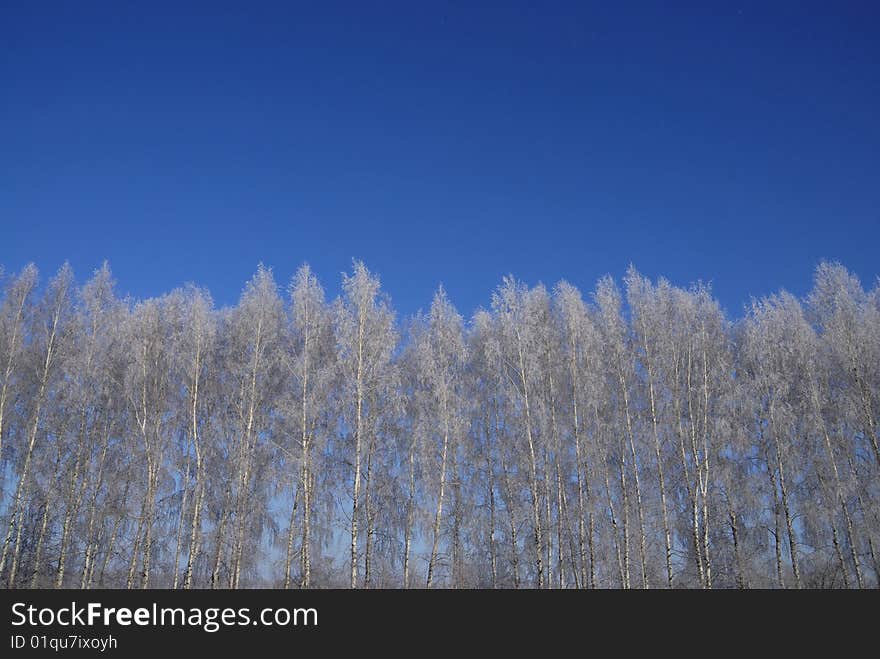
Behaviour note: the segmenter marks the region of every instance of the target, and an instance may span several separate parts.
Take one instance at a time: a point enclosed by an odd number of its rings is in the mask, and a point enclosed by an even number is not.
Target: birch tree
[[[370,456],[370,447],[375,437],[377,416],[371,413],[370,402],[375,400],[382,386],[384,370],[388,368],[397,340],[393,313],[388,302],[380,292],[380,281],[360,261],[354,261],[352,275],[343,275],[343,295],[336,306],[335,328],[337,347],[337,356],[342,374],[341,395],[344,401],[343,426],[346,436],[350,438],[351,450],[349,461],[352,477],[350,521],[350,588],[359,587],[358,571],[359,557],[358,549],[361,515],[364,460]]]
[[[449,301],[442,286],[434,296],[428,317],[413,339],[418,385],[416,390],[420,403],[417,408],[419,419],[416,432],[425,437],[427,448],[425,471],[429,489],[435,502],[430,537],[430,551],[425,586],[430,589],[434,583],[441,537],[441,528],[449,485],[450,459],[465,431],[464,404],[464,370],[467,363],[467,355],[462,318]]]
[[[297,453],[301,456],[298,488],[301,493],[302,509],[299,533],[300,541],[300,588],[309,588],[312,584],[312,522],[315,512],[315,455],[324,453],[327,437],[320,430],[330,407],[332,388],[335,383],[335,356],[332,318],[326,303],[323,289],[308,265],[304,265],[297,272],[290,284],[291,314],[292,358],[287,365],[293,385],[291,389],[295,398],[292,407],[296,421]],[[295,528],[294,522],[296,495],[291,506],[291,521],[288,532],[284,582],[285,588],[290,586]]]

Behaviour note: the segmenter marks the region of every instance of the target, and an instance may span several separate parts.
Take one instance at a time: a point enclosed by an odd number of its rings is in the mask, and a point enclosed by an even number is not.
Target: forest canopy
[[[704,284],[684,288],[628,270],[621,283],[605,276],[588,296],[564,281],[549,289],[505,277],[486,307],[465,320],[440,287],[427,312],[400,322],[375,273],[356,260],[333,301],[306,264],[283,289],[262,264],[232,308],[216,308],[207,290],[191,285],[145,301],[119,297],[107,264],[80,285],[67,264],[44,283],[33,265],[0,278],[0,583],[8,587],[133,588],[343,587],[624,588],[875,587],[880,573],[880,284],[868,290],[844,266],[824,261],[817,267],[811,292],[802,300],[784,291],[752,302],[744,317],[730,320]]]

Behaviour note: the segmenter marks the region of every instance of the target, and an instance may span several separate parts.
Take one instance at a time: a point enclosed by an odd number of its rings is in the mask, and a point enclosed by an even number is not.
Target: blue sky
[[[605,272],[620,277],[630,261],[649,276],[665,275],[676,284],[709,279],[722,303],[735,317],[749,298],[784,287],[803,295],[819,258],[839,259],[869,284],[880,272],[880,47],[877,3],[613,3],[294,3],[4,3],[0,24],[0,264],[13,271],[32,260],[48,273],[68,258],[81,279],[108,258],[124,293],[156,295],[190,280],[208,287],[219,304],[233,303],[260,260],[271,266],[283,284],[303,260],[311,263],[331,295],[338,291],[339,275],[356,256],[377,272],[401,315],[426,306],[440,281],[465,315],[489,301],[490,292],[509,271],[530,283],[567,279],[588,292]]]

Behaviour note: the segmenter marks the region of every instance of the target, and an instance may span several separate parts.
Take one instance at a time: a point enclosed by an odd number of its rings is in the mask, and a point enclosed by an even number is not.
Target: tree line
[[[786,292],[753,301],[740,320],[729,320],[705,284],[683,288],[628,270],[621,285],[606,276],[587,299],[571,284],[530,287],[508,276],[492,294],[491,303],[466,322],[440,287],[427,311],[400,323],[377,276],[357,261],[330,302],[312,270],[303,265],[284,291],[261,265],[233,308],[216,308],[207,290],[190,285],[152,300],[121,299],[107,264],[80,286],[67,264],[43,285],[33,264],[3,277],[0,304],[0,582],[9,587],[135,588],[344,587],[619,588],[877,587],[880,572],[880,285],[866,291],[856,277],[836,262],[818,265],[811,293],[802,300]]]

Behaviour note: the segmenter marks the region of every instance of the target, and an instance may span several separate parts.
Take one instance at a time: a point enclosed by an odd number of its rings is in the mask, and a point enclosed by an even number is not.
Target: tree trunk
[[[359,310],[357,350],[356,385],[356,410],[354,475],[351,520],[350,565],[350,587],[353,589],[358,587],[358,527],[359,501],[361,482],[361,457],[363,425],[363,351],[365,323],[364,310]]]
[[[728,498],[728,513],[729,523],[732,535],[734,550],[734,560],[736,568],[736,581],[738,589],[743,589],[747,587],[744,577],[744,572],[742,562],[741,550],[739,542],[739,533],[737,516]]]
[[[409,461],[409,489],[407,503],[407,509],[405,527],[405,532],[403,574],[403,589],[409,588],[410,557],[414,514],[415,484],[415,438],[410,442]]]
[[[784,514],[789,541],[789,547],[795,584],[796,589],[801,589],[801,583],[796,539],[794,534],[793,521],[789,503],[789,495],[785,479],[784,463],[776,426],[773,419],[773,408],[771,403],[770,414],[771,431],[774,439],[775,455]]]
[[[668,508],[661,450],[658,428],[658,421],[655,400],[653,370],[647,338],[645,338],[644,345],[645,350],[649,389],[649,397],[651,417],[657,472],[661,501],[661,507],[665,547],[665,554],[667,577],[667,585],[670,589],[674,587],[673,580],[671,536],[668,518]]]
[[[487,485],[490,516],[490,532],[489,536],[492,579],[492,588],[496,589],[498,585],[497,556],[496,536],[495,532],[496,524],[496,513],[495,494],[494,471],[491,458],[491,446],[489,442],[489,434],[487,425],[487,452],[485,460],[486,464],[488,485]]]
[[[514,580],[514,588],[519,590],[520,584],[519,563],[518,550],[517,529],[513,507],[513,497],[508,468],[503,446],[499,446],[499,455],[501,463],[504,489],[505,506],[507,513],[511,545],[511,561]]]
[[[519,373],[524,407],[526,436],[529,454],[529,474],[535,545],[535,560],[537,583],[537,588],[544,588],[545,582],[542,558],[543,546],[543,539],[537,476],[537,464],[535,444],[532,433],[530,404],[522,344],[518,329],[516,332],[519,366]]]
[[[376,440],[372,435],[368,446],[367,457],[367,462],[364,489],[364,513],[366,521],[366,532],[364,552],[364,588],[371,588],[372,572],[372,555],[374,531],[374,515],[373,498],[374,494],[371,489],[375,487],[372,471],[374,454],[376,446]]]
[[[678,351],[673,346],[674,378],[675,385],[673,393],[673,398],[675,410],[677,433],[683,477],[691,514],[690,518],[691,544],[693,550],[695,564],[701,586],[706,588],[706,580],[699,537],[698,494],[696,482],[692,485],[685,444],[685,430],[683,424],[683,412],[679,385],[680,369]],[[693,424],[690,400],[688,395],[688,412],[691,423]],[[694,454],[695,472],[698,471],[697,456]],[[687,375],[688,386],[690,386],[690,374]],[[688,362],[688,371],[690,368],[690,356]]]
[[[784,589],[785,585],[782,563],[780,517],[779,510],[780,506],[778,489],[776,479],[775,466],[771,463],[769,455],[766,455],[767,450],[765,446],[765,462],[767,466],[767,471],[773,495],[774,519],[775,528],[774,533],[774,544],[777,573],[777,582],[779,588]]]
[[[196,460],[196,478],[187,563],[183,583],[183,588],[188,591],[192,585],[194,566],[199,550],[201,522],[201,512],[204,493],[204,473],[201,443],[198,426],[198,405],[201,370],[201,342],[197,341],[195,361],[194,365],[190,414],[191,431]]]
[[[301,543],[301,571],[300,588],[311,588],[311,530],[312,498],[311,494],[312,478],[311,459],[312,443],[308,425],[308,405],[310,333],[310,318],[306,318],[304,336],[301,405],[301,440],[303,453],[301,475],[301,487],[303,494],[302,534]]]
[[[439,544],[440,532],[443,510],[443,506],[446,484],[446,479],[447,461],[449,441],[449,424],[447,402],[445,393],[444,391],[443,404],[444,432],[441,454],[441,462],[438,499],[434,517],[432,541],[432,548],[429,561],[426,582],[426,587],[431,589],[432,585]]]
[[[188,500],[190,467],[191,457],[189,451],[189,441],[186,442],[186,458],[182,482],[183,494],[178,519],[173,567],[174,575],[173,580],[172,589],[177,590],[179,583],[179,570],[180,556],[182,549],[184,523],[186,516]]]
[[[632,467],[636,497],[637,515],[639,525],[640,543],[640,558],[643,588],[648,590],[649,586],[646,558],[646,536],[643,513],[643,508],[638,463],[634,443],[634,436],[629,408],[629,397],[623,372],[620,354],[617,358],[618,375],[623,398],[626,428],[632,462]]]
[[[287,539],[284,582],[282,587],[289,590],[291,581],[291,568],[294,551],[293,550],[295,531],[296,526],[295,519],[298,501],[299,487],[293,491],[294,493],[291,509]]]
[[[90,501],[86,534],[85,539],[85,549],[82,572],[80,579],[80,589],[86,589],[90,581],[90,576],[93,570],[93,562],[98,548],[92,541],[94,530],[94,525],[97,513],[97,500],[103,486],[105,461],[110,438],[110,422],[108,417],[107,429],[105,433],[98,464],[95,487]],[[126,494],[127,496],[128,478],[126,484]]]

